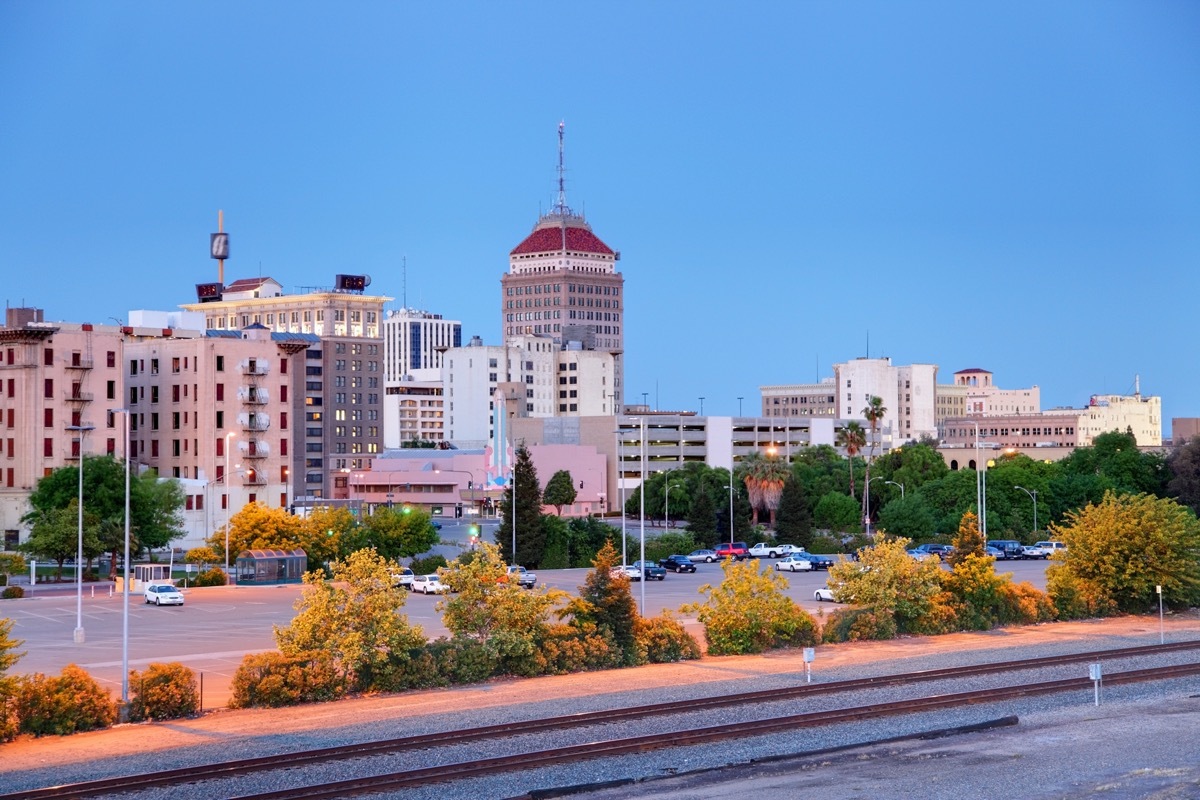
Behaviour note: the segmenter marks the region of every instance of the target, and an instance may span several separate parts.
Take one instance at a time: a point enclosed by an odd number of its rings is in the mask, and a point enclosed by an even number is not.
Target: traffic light
[[[471,548],[474,550],[479,539],[479,528],[475,525],[471,525],[469,528],[469,535]]]
[[[403,513],[407,515],[411,512],[411,508],[407,505],[405,505],[403,509]]]

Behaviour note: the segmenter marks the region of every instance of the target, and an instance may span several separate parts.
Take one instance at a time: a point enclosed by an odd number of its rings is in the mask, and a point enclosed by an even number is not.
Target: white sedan
[[[775,569],[779,571],[789,571],[793,572],[800,571],[809,571],[813,570],[813,566],[812,562],[800,556],[792,555],[775,563]]]
[[[438,593],[436,594],[444,593],[449,591],[449,587],[441,582],[437,574],[415,575],[410,585],[411,591],[425,594]]]
[[[633,582],[635,580],[640,581],[642,578],[642,570],[636,566],[630,565],[614,566],[610,571],[610,577],[616,578],[623,575]]]
[[[835,602],[833,592],[828,586],[817,589],[814,593],[814,599],[817,601]]]
[[[147,585],[144,590],[145,604],[153,603],[157,606],[166,605],[184,605],[184,595],[172,584],[155,583]]]

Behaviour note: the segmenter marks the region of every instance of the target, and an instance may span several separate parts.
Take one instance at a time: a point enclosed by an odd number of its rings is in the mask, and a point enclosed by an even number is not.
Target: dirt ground
[[[714,657],[679,664],[655,665],[609,673],[588,673],[527,679],[505,679],[479,685],[350,699],[338,702],[274,710],[213,711],[197,719],[118,726],[105,730],[66,737],[24,738],[0,746],[0,774],[158,750],[164,750],[220,740],[228,742],[341,726],[351,719],[361,722],[385,721],[464,708],[485,708],[529,702],[530,698],[547,699],[597,694],[597,686],[619,686],[621,692],[737,679],[751,684],[756,676],[804,671],[803,652],[790,650],[760,656]],[[1134,644],[1120,641],[1123,637],[1145,637],[1159,632],[1158,617],[1125,617],[1101,621],[1069,622],[931,637],[910,637],[884,642],[848,643],[818,647],[813,669],[814,679],[819,679],[822,668],[870,666],[873,672],[901,672],[906,659],[962,650],[1013,648],[1012,658],[1020,658],[1020,648],[1040,642],[1078,643],[1081,650]],[[1165,625],[1167,640],[1200,637],[1200,612],[1167,617]],[[154,725],[154,735],[147,735],[146,725]]]

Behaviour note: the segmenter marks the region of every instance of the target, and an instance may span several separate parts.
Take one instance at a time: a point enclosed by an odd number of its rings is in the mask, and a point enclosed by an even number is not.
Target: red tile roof
[[[531,234],[511,251],[510,255],[559,252],[563,251],[563,227],[556,225],[548,225],[544,227],[539,225]],[[610,255],[615,252],[610,248],[586,227],[565,226],[567,251]]]
[[[253,278],[239,279],[223,288],[226,293],[248,291],[260,288],[269,281],[274,282],[272,278],[268,277]]]

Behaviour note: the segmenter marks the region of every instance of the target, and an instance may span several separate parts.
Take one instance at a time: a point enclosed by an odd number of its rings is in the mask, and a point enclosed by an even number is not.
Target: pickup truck
[[[666,574],[666,569],[650,562],[635,561],[631,566],[634,570],[638,570],[645,580],[665,580]]]
[[[665,569],[669,569],[677,573],[686,572],[690,572],[695,573],[697,569],[688,556],[675,554],[659,560],[658,565]]]
[[[766,557],[773,558],[778,558],[790,555],[803,555],[805,552],[804,548],[788,544],[777,544],[759,543],[748,549],[749,555],[758,558]]]
[[[528,571],[522,566],[517,565],[508,567],[507,580],[512,581],[525,588],[533,588],[537,581],[537,574]]]

